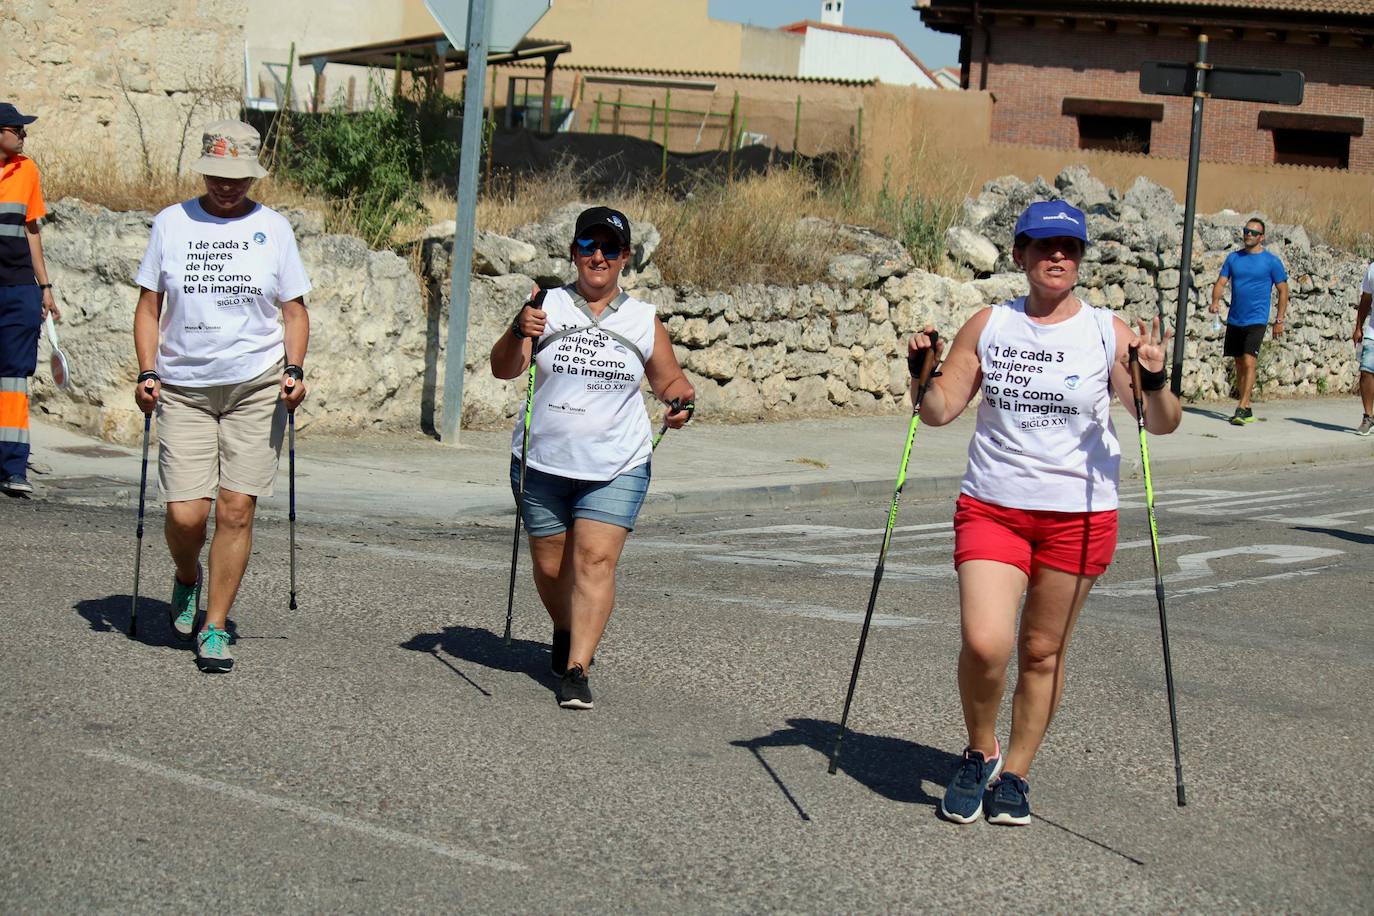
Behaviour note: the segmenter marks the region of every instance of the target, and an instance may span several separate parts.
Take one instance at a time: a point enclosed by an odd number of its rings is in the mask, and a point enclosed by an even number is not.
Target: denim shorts
[[[1374,335],[1367,335],[1363,339],[1359,360],[1360,366],[1360,370],[1363,372],[1374,374]]]
[[[522,520],[530,535],[537,537],[546,537],[565,532],[576,518],[586,518],[632,530],[646,495],[651,476],[650,463],[646,462],[608,481],[583,481],[541,471],[532,467],[526,469]],[[520,459],[513,455],[510,467],[512,491],[519,501]]]

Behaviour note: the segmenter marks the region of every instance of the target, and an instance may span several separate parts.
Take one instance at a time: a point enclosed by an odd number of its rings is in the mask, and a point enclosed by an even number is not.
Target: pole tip
[[[289,606],[289,610],[297,610],[298,608],[296,597],[293,594],[290,599]]]
[[[1181,783],[1177,788],[1177,803],[1178,807],[1185,807],[1187,803],[1186,800],[1186,796],[1184,787]]]

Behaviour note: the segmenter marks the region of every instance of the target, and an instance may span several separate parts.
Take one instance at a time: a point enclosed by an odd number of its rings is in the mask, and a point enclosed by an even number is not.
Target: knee
[[[579,579],[598,581],[603,581],[614,577],[617,556],[607,551],[591,549],[578,551],[575,557],[575,567]]]
[[[251,528],[256,503],[252,497],[241,494],[229,494],[221,493],[216,502],[216,528],[243,530]]]
[[[171,535],[177,538],[193,538],[204,534],[207,516],[200,505],[174,502],[168,504],[165,519],[165,530]]]
[[[1053,672],[1058,666],[1063,647],[1058,640],[1035,634],[1024,636],[1020,649],[1020,669],[1043,673]]]
[[[979,635],[966,635],[961,645],[961,660],[975,669],[991,673],[1004,669],[1009,660],[1010,652],[1009,647],[1000,639],[994,639]]]

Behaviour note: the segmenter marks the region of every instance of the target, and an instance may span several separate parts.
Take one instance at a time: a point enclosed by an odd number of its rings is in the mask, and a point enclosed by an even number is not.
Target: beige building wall
[[[794,76],[800,73],[802,51],[805,38],[802,34],[745,25],[742,30],[741,57],[738,70],[745,73],[790,75]]]
[[[145,166],[164,175],[175,171],[184,125],[190,124],[182,168],[199,145],[199,126],[236,110],[243,81],[243,24],[248,10],[243,0],[4,0],[0,5],[0,48],[4,48],[5,72],[0,95],[27,113],[40,116],[25,150],[43,168],[76,167],[136,172]]]
[[[293,41],[297,58],[306,54],[436,33],[441,30],[421,0],[401,0],[397,2],[359,2],[355,0],[315,0],[284,3],[280,0],[245,0],[248,13],[244,31],[250,74],[249,95],[282,101],[286,67]],[[324,71],[326,105],[347,104],[349,80],[353,82],[354,105],[365,105],[370,80],[389,92],[392,77],[390,71],[369,72],[367,68],[328,64]],[[293,108],[301,109],[309,107],[314,89],[314,71],[297,69],[292,78]]]
[[[708,18],[708,0],[634,0],[633,4],[618,0],[556,0],[548,13],[530,30],[530,37],[570,42],[574,50],[559,58],[559,66],[609,66],[732,72],[740,70],[742,25]]]

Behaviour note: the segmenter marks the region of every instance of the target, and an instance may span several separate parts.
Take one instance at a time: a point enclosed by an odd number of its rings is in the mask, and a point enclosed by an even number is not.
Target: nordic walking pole
[[[913,403],[913,409],[895,489],[889,510],[882,544],[875,571],[840,723],[830,755],[828,771],[833,776],[837,771],[841,744],[845,731],[868,635],[885,566],[885,560],[890,544],[916,432],[920,422],[920,404],[927,387],[935,374],[937,334],[933,330],[928,334],[932,345],[918,364],[915,354],[907,356],[912,378],[917,382]]]
[[[1177,806],[1186,806],[1185,788],[1182,774],[1175,688],[1173,680],[1164,588],[1161,570],[1161,560],[1145,424],[1138,347],[1129,348],[1129,361],[1140,447],[1155,578],[1155,589],[1158,605],[1167,695],[1172,737],[1176,785]]]
[[[128,635],[134,638],[137,634],[137,611],[141,565],[141,549],[144,532],[145,503],[151,420],[151,412],[145,415],[142,450],[142,465],[136,533],[135,569]],[[151,379],[147,387],[153,386]]]
[[[685,405],[681,403],[680,399],[674,398],[666,405],[669,409],[665,414],[664,420],[656,435],[652,438],[651,451],[656,449],[670,427],[666,418],[667,413],[673,413],[684,409],[688,411],[689,415],[689,419],[694,410],[694,402],[689,402]]]
[[[298,609],[296,582],[296,518],[295,433],[294,410],[290,410],[288,414],[289,487],[289,548],[290,592],[289,609],[294,610]]]
[[[507,611],[505,623],[504,642],[505,647],[510,647],[513,616],[513,607],[519,548],[519,538],[522,519],[529,435],[536,378],[536,364],[532,353],[530,366],[528,371],[527,394],[523,418],[523,428],[518,490],[519,494],[515,517]]]

